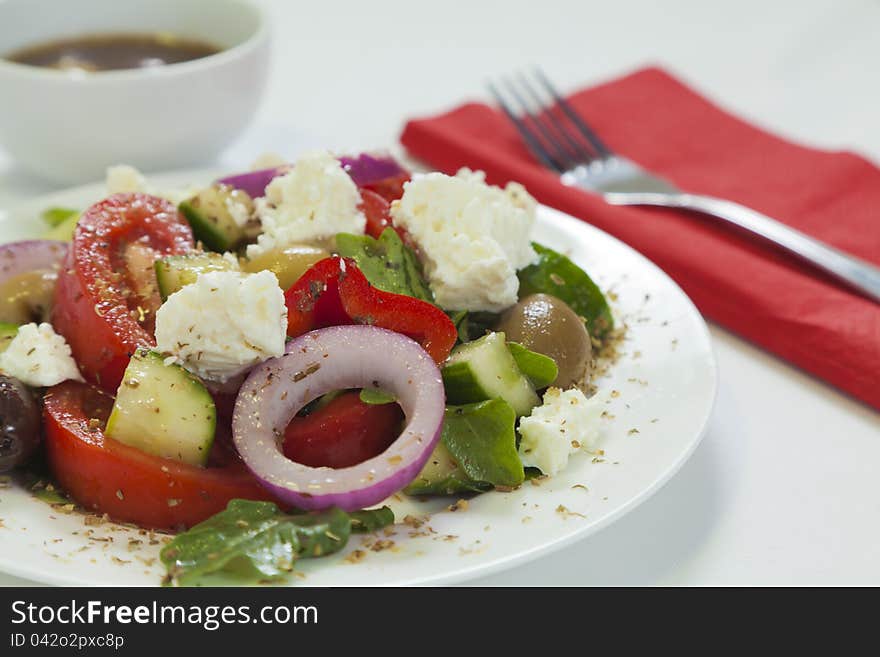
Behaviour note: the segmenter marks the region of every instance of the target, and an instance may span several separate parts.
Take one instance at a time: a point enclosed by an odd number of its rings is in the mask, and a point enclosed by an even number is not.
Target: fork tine
[[[487,86],[490,93],[507,116],[513,123],[531,152],[543,165],[560,173],[564,173],[565,167],[556,161],[547,149],[543,146],[538,137],[526,124],[523,120],[519,118],[492,82],[486,82]]]
[[[573,158],[575,164],[588,164],[598,156],[598,152],[590,145],[581,139],[577,139],[569,128],[554,114],[552,106],[554,101],[551,96],[549,102],[545,102],[532,84],[524,74],[520,73],[518,77],[522,86],[527,92],[535,104],[542,109],[541,114],[546,120],[562,138]]]
[[[561,95],[551,83],[545,74],[539,69],[535,69],[535,76],[554,99],[558,106],[572,123],[577,127],[580,132],[601,157],[605,158],[613,155],[613,153],[595,133],[583,120],[565,99]]]
[[[537,111],[527,102],[510,79],[504,78],[504,82],[509,94],[514,98],[524,116],[527,116],[543,138],[545,145],[550,147],[555,160],[563,165],[567,169],[578,164],[578,156],[573,159],[566,148],[540,118],[542,107],[540,101],[536,103]]]

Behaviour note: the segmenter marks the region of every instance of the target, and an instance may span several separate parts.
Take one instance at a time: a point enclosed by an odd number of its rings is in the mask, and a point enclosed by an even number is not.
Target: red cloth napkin
[[[632,245],[673,277],[707,317],[874,407],[880,409],[880,305],[852,293],[779,251],[701,216],[664,209],[608,206],[597,196],[561,185],[556,175],[540,166],[524,147],[511,123],[499,112],[482,104],[467,104],[441,116],[408,122],[400,139],[411,154],[450,174],[462,166],[483,169],[492,183],[520,180],[539,201],[581,218]],[[647,69],[573,95],[569,100],[613,150],[667,177],[683,189],[738,201],[871,262],[880,264],[880,169],[851,153],[819,151],[787,142],[729,115],[660,69]]]

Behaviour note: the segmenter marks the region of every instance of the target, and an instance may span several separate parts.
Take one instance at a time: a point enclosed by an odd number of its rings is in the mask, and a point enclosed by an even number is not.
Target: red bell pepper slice
[[[456,327],[449,317],[438,307],[416,298],[382,291],[371,285],[352,259],[331,256],[313,265],[285,294],[288,311],[288,335],[294,337],[318,328],[347,324],[367,324],[402,333],[418,342],[438,364],[445,361],[457,339]]]

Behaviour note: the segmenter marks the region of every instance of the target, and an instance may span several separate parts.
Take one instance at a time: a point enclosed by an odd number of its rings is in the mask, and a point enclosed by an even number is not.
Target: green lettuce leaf
[[[376,388],[365,388],[360,390],[359,399],[364,403],[374,405],[381,405],[395,402],[397,397],[393,394],[384,390]]]
[[[524,481],[524,468],[517,452],[515,428],[516,413],[508,403],[498,398],[477,403],[447,407],[442,434],[442,441],[465,474],[473,481],[489,483],[494,486],[515,487]]]
[[[394,524],[395,519],[392,510],[386,506],[376,509],[355,511],[349,513],[351,520],[351,533],[368,533],[376,531],[390,525]]]
[[[517,451],[515,427],[516,415],[512,407],[504,400],[494,399],[477,403],[447,407],[440,441],[423,469],[403,492],[413,495],[449,495],[484,492],[495,487],[513,488],[524,482],[524,469]]]
[[[433,304],[433,295],[422,274],[421,266],[412,250],[405,245],[395,230],[389,227],[384,230],[378,240],[366,235],[357,235],[341,233],[336,236],[337,250],[341,256],[354,259],[360,269],[372,285],[384,291],[414,297]]]
[[[51,240],[66,241],[72,240],[78,221],[80,215],[79,211],[66,208],[50,208],[42,214],[43,220],[52,227],[43,232],[42,238]]]
[[[553,359],[545,355],[530,350],[517,342],[507,342],[507,347],[516,362],[518,368],[530,381],[535,390],[540,390],[548,386],[555,381],[558,375],[558,366]]]
[[[471,480],[450,454],[442,439],[437,445],[420,473],[403,491],[407,494],[416,496],[427,495],[454,495],[470,493],[480,493],[490,490],[494,487],[486,482],[479,482]]]
[[[557,297],[567,303],[573,311],[584,319],[591,336],[601,340],[613,327],[613,320],[607,300],[599,288],[584,271],[565,256],[537,243],[532,243],[533,247],[539,256],[539,261],[519,271],[518,275],[520,284],[519,293],[520,298],[530,294],[543,293]]]
[[[41,213],[41,218],[48,226],[53,228],[56,227],[71,217],[79,214],[80,210],[64,207],[49,207]]]
[[[387,507],[376,511],[362,511],[350,515],[336,507],[320,513],[292,515],[281,512],[274,503],[236,499],[229,502],[226,509],[177,536],[162,549],[160,557],[168,572],[165,583],[186,586],[196,584],[207,575],[225,572],[253,581],[277,579],[292,570],[296,559],[318,557],[339,551],[345,546],[352,531],[372,531],[393,522],[393,515]]]
[[[447,313],[456,328],[459,342],[465,342],[469,341],[469,329],[468,312],[462,310],[460,311],[451,311]]]
[[[468,342],[483,336],[498,322],[499,314],[483,311],[453,311],[447,313],[457,328],[459,342]]]

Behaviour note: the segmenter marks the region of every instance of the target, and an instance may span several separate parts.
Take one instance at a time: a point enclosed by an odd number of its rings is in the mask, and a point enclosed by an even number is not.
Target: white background
[[[538,64],[566,89],[608,78],[649,63],[663,65],[731,110],[782,135],[820,147],[853,149],[880,163],[880,87],[876,75],[880,54],[880,0],[842,0],[702,2],[695,0],[657,2],[509,1],[286,2],[265,0],[275,27],[274,64],[264,104],[251,128],[224,157],[221,165],[240,169],[265,149],[292,155],[315,144],[350,151],[394,144],[405,119],[449,108],[466,99],[482,99],[485,78]],[[717,408],[705,440],[679,474],[652,499],[613,526],[565,550],[510,571],[471,582],[482,585],[633,585],[880,584],[880,415],[712,325],[721,378]],[[21,172],[0,150],[0,206],[6,206],[52,189]],[[0,584],[26,584],[22,580],[0,575]]]

